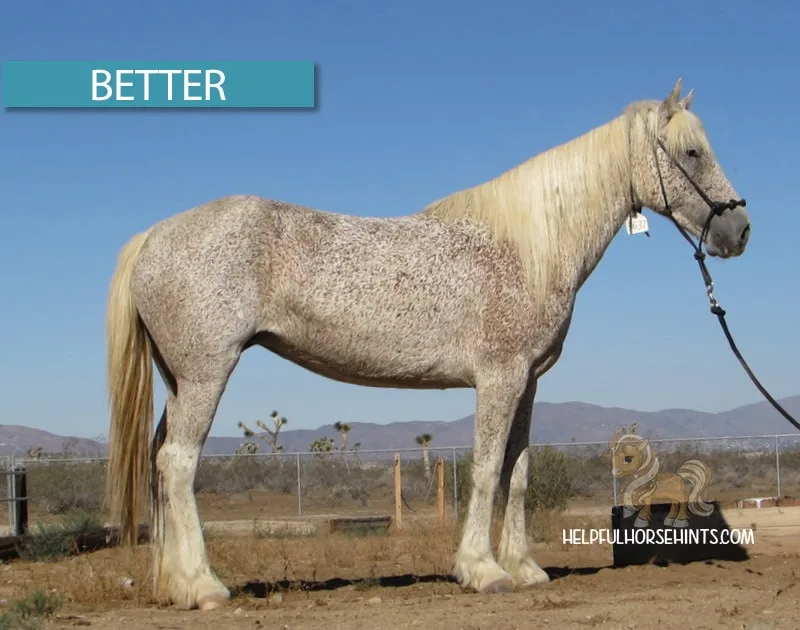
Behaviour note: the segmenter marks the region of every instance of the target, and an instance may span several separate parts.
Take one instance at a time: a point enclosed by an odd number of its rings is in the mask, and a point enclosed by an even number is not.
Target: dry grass
[[[798,556],[771,549],[784,559],[751,563],[739,568],[699,563],[694,567],[608,569],[612,554],[608,545],[564,546],[561,535],[563,529],[609,527],[608,518],[566,514],[557,511],[534,514],[531,525],[534,556],[543,567],[555,567],[564,577],[546,587],[501,598],[465,593],[447,577],[460,534],[457,522],[443,527],[412,521],[382,534],[352,535],[325,532],[301,537],[255,535],[230,537],[219,534],[206,538],[210,561],[225,583],[234,590],[232,605],[218,615],[194,615],[158,605],[151,597],[148,575],[150,555],[146,545],[130,550],[115,548],[51,562],[16,561],[0,567],[0,598],[11,600],[26,598],[35,588],[64,602],[54,627],[92,626],[104,630],[124,630],[131,627],[151,627],[150,616],[158,615],[160,627],[207,629],[262,626],[325,629],[353,626],[354,621],[383,630],[394,624],[463,627],[513,627],[519,615],[543,615],[540,624],[529,626],[545,628],[545,618],[567,627],[621,627],[621,617],[633,621],[635,606],[641,619],[673,619],[657,604],[666,590],[676,602],[695,597],[698,611],[711,599],[720,610],[704,611],[704,627],[716,628],[709,616],[725,617],[738,605],[748,616],[762,610],[764,597],[773,597],[777,583],[785,589],[793,585]],[[495,546],[499,538],[501,521],[495,520],[492,533]],[[784,611],[791,599],[785,597],[771,607]],[[695,595],[696,588],[703,584],[709,592]],[[585,566],[588,573],[565,574]]]
[[[392,527],[387,533],[360,535],[322,532],[312,536],[290,537],[268,537],[261,535],[227,537],[216,535],[206,538],[210,561],[222,580],[229,585],[251,585],[235,595],[240,604],[260,605],[248,595],[256,591],[263,596],[275,591],[301,592],[325,590],[334,584],[349,585],[358,590],[393,582],[398,576],[411,574],[424,580],[433,580],[446,588],[452,561],[460,536],[460,525],[451,522],[443,527],[411,522],[398,531]],[[0,567],[0,596],[10,599],[25,597],[33,587],[56,593],[75,610],[156,605],[149,588],[149,548],[145,545],[132,549],[113,548],[51,562],[16,561]],[[561,527],[600,526],[585,520],[550,514],[543,514],[531,522],[534,529],[543,528],[538,538],[549,538],[548,546],[561,548]],[[496,520],[493,527],[493,541],[499,540],[500,522]]]

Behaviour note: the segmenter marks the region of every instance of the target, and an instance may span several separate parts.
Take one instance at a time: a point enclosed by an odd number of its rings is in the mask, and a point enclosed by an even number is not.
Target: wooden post
[[[395,525],[398,529],[402,529],[402,489],[401,476],[400,455],[396,453],[394,456],[394,484],[395,506]]]
[[[439,525],[444,527],[445,521],[444,472],[444,462],[443,458],[439,458],[436,463],[437,485],[438,518]]]
[[[8,497],[10,501],[10,523],[12,536],[20,536],[27,533],[28,521],[27,483],[25,466],[20,464],[12,467],[9,472],[8,479]]]

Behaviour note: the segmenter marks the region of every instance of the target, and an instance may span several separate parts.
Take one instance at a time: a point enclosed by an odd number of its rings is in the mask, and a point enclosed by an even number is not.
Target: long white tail
[[[132,268],[150,232],[143,232],[132,237],[119,253],[118,262],[110,284],[107,311],[107,380],[110,409],[109,456],[105,497],[112,521],[120,526],[120,541],[126,545],[136,544],[140,510],[145,503],[150,474],[149,461],[150,437],[153,421],[153,376],[152,353],[148,336],[139,316],[130,289]]]

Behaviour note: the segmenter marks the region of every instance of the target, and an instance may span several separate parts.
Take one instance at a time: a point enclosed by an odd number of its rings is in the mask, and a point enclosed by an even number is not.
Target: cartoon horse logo
[[[664,522],[664,526],[688,527],[687,510],[698,516],[707,517],[713,512],[713,506],[700,497],[711,481],[711,471],[705,463],[694,458],[684,462],[676,473],[660,472],[658,459],[649,441],[635,434],[618,430],[609,442],[613,460],[613,476],[618,479],[630,478],[623,491],[623,515],[626,519],[638,511],[634,527],[645,527],[649,524],[652,503],[668,502],[672,505]],[[687,496],[685,482],[692,488]]]

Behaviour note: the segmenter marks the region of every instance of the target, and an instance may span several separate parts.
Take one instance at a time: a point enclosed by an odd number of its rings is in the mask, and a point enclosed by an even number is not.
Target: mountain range
[[[669,409],[652,412],[574,402],[557,403],[541,402],[535,404],[531,437],[531,443],[607,442],[617,427],[637,423],[639,434],[652,438],[685,438],[793,434],[797,431],[766,400],[717,413],[704,412],[687,409]],[[473,442],[473,414],[453,421],[413,421],[384,424],[351,422],[347,444],[360,443],[361,450],[415,448],[415,436],[426,433],[432,435],[431,447],[471,446]],[[62,453],[66,451],[82,456],[105,455],[106,445],[101,441],[57,435],[46,431],[18,425],[0,425],[0,455],[25,455],[29,449],[38,447],[45,453]],[[329,436],[339,443],[339,436],[331,423],[313,429],[283,429],[278,440],[286,452],[307,451],[315,440]],[[240,436],[230,437],[208,437],[203,454],[231,454],[246,440]],[[795,418],[800,414],[800,395],[778,401]],[[262,452],[269,451],[269,447],[256,438]]]

